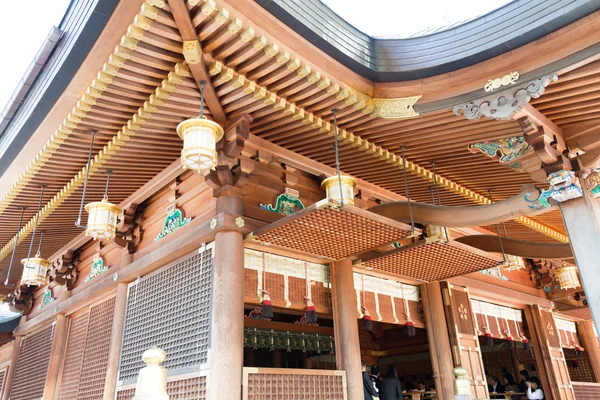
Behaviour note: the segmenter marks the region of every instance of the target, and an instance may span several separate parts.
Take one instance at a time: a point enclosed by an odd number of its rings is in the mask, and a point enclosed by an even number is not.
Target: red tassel
[[[370,314],[366,308],[364,306],[363,309],[363,315],[364,327],[366,331],[371,332],[372,332],[373,327],[372,320]]]
[[[408,320],[406,326],[406,332],[408,337],[412,337],[416,335],[416,330],[414,324],[415,323],[411,320]]]
[[[493,345],[493,338],[490,331],[486,329],[485,332],[485,341],[486,345],[490,346]]]
[[[579,366],[579,361],[575,359],[576,360],[571,360],[572,366],[574,368],[578,368]]]
[[[582,354],[582,348],[578,346],[575,346],[575,351],[576,357],[580,357]]]
[[[525,350],[529,350],[531,349],[531,345],[528,339],[524,336],[522,336],[522,340]]]
[[[305,311],[306,317],[306,322],[310,324],[313,324],[317,322],[317,317],[315,307],[313,303],[310,299],[306,298],[306,307]]]
[[[273,312],[272,303],[268,293],[269,292],[263,291],[262,310],[262,314],[263,318],[268,319],[272,319],[273,317]]]
[[[508,336],[507,338],[508,342],[508,347],[509,349],[513,349],[514,347],[514,340],[512,336]]]

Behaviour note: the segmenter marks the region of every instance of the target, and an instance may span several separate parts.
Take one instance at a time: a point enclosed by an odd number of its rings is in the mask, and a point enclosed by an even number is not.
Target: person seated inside
[[[519,389],[512,374],[506,372],[503,376],[503,383],[505,388],[505,392],[518,392]]]
[[[375,386],[379,391],[380,387],[380,367],[377,365],[372,365],[370,369],[370,376],[371,380],[375,383]]]
[[[490,376],[488,382],[488,389],[490,393],[505,393],[505,386],[500,383],[498,378],[494,376]],[[491,399],[503,399],[506,398],[502,395],[493,395],[492,394]]]
[[[424,381],[419,381],[415,390],[415,391],[419,391],[423,392],[426,391],[426,385]]]
[[[544,395],[539,378],[532,375],[526,382],[528,387],[527,390],[527,400],[537,400],[544,399]]]
[[[520,381],[518,386],[519,390],[517,390],[521,393],[526,393],[527,389],[527,383],[526,383],[530,376],[528,371],[526,370],[522,370],[519,372],[520,376]]]

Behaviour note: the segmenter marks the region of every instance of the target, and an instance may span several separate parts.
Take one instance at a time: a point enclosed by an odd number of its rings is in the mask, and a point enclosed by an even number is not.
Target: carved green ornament
[[[38,309],[40,309],[54,301],[54,298],[52,297],[52,293],[50,289],[48,288],[46,288],[43,295],[41,304],[38,307]]]
[[[154,239],[155,242],[163,238],[167,235],[184,226],[191,221],[191,218],[184,218],[182,212],[176,208],[169,212],[165,219],[161,233]]]
[[[269,204],[268,205],[260,204],[260,208],[266,210],[284,215],[291,215],[299,211],[304,209],[305,207],[299,198],[287,193],[283,193],[277,197],[275,203],[275,207]]]
[[[108,270],[108,267],[104,265],[104,261],[102,257],[97,257],[94,261],[89,275],[85,278],[85,282],[87,282],[100,274],[105,271]]]
[[[531,147],[530,145],[525,142],[524,136],[515,136],[493,141],[475,143],[468,146],[468,150],[472,153],[481,152],[492,158],[497,160],[501,163],[506,165],[511,168],[518,168],[520,164],[514,160],[516,160],[524,155]]]

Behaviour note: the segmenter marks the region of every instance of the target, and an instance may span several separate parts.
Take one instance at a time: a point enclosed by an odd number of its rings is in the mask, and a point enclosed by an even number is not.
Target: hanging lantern
[[[578,274],[577,267],[573,266],[567,266],[563,260],[561,268],[555,269],[555,274],[559,284],[562,290],[572,289],[581,287],[581,285]]]
[[[43,286],[46,282],[46,275],[50,265],[49,261],[41,257],[39,251],[34,258],[26,258],[20,261],[24,266],[24,268],[21,280],[21,285],[36,286]]]
[[[505,270],[511,272],[509,271],[514,271],[525,270],[526,268],[523,258],[512,255],[506,255],[506,260],[504,266]]]
[[[224,131],[222,127],[217,123],[204,118],[193,118],[181,122],[177,127],[177,133],[184,142],[181,154],[181,162],[184,169],[196,170],[200,174],[215,167],[217,163],[216,143],[223,137]]]
[[[189,169],[197,171],[200,174],[215,167],[217,163],[216,143],[223,137],[224,131],[222,127],[216,122],[208,120],[203,116],[204,100],[204,90],[206,82],[203,80],[199,82],[201,91],[200,108],[200,113],[198,118],[189,119],[182,122],[176,127],[177,133],[184,142],[183,148],[181,152],[181,162],[184,169]]]
[[[94,202],[86,205],[85,209],[89,214],[86,231],[86,235],[94,238],[95,239],[103,239],[112,240],[115,236],[117,225],[117,218],[120,212],[120,208],[116,205],[110,203],[106,197],[101,202]]]
[[[338,176],[333,176],[325,179],[322,183],[322,187],[326,190],[327,198],[332,199],[338,202],[342,203],[342,198],[344,204],[354,205],[354,189],[357,183],[355,179],[349,176],[341,175],[338,180]],[[342,194],[340,197],[340,185]]]

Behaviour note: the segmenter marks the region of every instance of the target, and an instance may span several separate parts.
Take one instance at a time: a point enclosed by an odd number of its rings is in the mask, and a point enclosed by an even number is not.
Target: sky
[[[434,29],[470,19],[494,10],[511,1],[511,0],[380,0],[370,0],[366,7],[364,0],[322,0],[322,2],[347,21],[362,32],[374,37],[383,37],[406,38],[430,28]]]
[[[0,75],[3,79],[0,85],[0,111],[4,108],[14,90],[46,38],[53,25],[58,27],[61,20],[71,0],[24,0],[12,1],[4,0],[2,4],[2,11],[0,15],[0,52],[3,62],[0,63]]]

